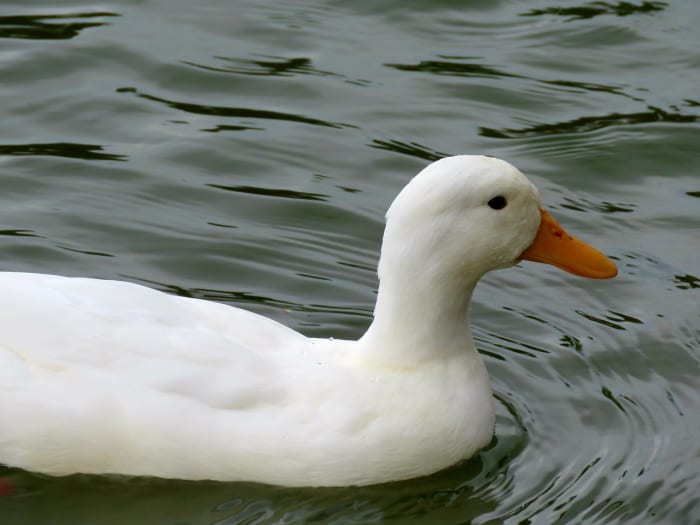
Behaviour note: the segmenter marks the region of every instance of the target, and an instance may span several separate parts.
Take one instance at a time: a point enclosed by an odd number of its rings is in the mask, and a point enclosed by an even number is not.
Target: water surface
[[[267,315],[312,336],[357,338],[369,323],[376,290],[375,270],[385,209],[402,186],[428,162],[449,154],[483,153],[508,159],[532,178],[551,212],[569,229],[615,258],[622,272],[615,281],[588,282],[533,263],[488,275],[478,288],[472,315],[475,334],[493,381],[499,415],[492,446],[469,461],[427,478],[375,487],[338,489],[290,489],[248,484],[196,483],[78,476],[56,479],[0,468],[17,489],[0,500],[2,524],[57,523],[143,524],[406,523],[695,523],[700,515],[700,328],[698,233],[700,226],[700,93],[700,7],[693,1],[586,2],[563,0],[233,2],[162,0],[106,2],[15,0],[0,5],[0,217],[1,269],[124,279],[177,294],[221,301]]]

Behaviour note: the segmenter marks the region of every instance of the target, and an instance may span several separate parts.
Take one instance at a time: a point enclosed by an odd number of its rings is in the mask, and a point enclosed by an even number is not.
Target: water
[[[653,523],[700,523],[700,374],[698,232],[700,224],[699,8],[696,2],[451,1],[317,2],[116,1],[105,3],[14,0],[0,5],[0,236],[2,269],[125,279],[182,295],[208,298],[254,310],[316,337],[357,338],[369,323],[376,286],[375,268],[385,208],[404,183],[430,160],[456,153],[488,153],[514,162],[537,184],[549,209],[569,229],[617,259],[622,274],[614,281],[592,282],[532,263],[489,275],[477,290],[473,315],[475,335],[492,377],[499,412],[492,446],[471,460],[428,478],[370,488],[289,489],[248,484],[189,483],[146,479],[47,478],[8,468],[0,472],[16,486],[15,495],[0,498],[2,524],[56,523],[233,524],[310,523]]]

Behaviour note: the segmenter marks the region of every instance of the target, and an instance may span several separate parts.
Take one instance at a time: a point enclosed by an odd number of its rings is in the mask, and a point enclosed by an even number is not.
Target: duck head
[[[445,158],[431,164],[413,178],[395,199],[388,211],[382,254],[379,266],[380,280],[386,276],[388,267],[409,267],[422,266],[425,271],[451,278],[454,285],[461,281],[473,283],[490,270],[508,267],[525,260],[550,264],[575,275],[598,279],[614,277],[617,273],[616,265],[601,252],[568,234],[543,207],[537,189],[517,168],[502,160],[490,157],[464,155]]]

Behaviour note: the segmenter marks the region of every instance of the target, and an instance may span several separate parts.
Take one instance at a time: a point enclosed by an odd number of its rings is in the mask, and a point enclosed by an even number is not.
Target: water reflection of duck
[[[285,485],[335,485],[372,484],[430,474],[472,455],[490,441],[494,425],[494,408],[487,372],[472,341],[467,319],[470,297],[479,277],[493,269],[512,266],[522,259],[546,262],[585,277],[606,278],[616,275],[616,266],[603,254],[568,235],[542,208],[536,188],[515,168],[502,160],[478,156],[457,156],[435,162],[418,174],[401,192],[388,211],[379,268],[380,285],[372,324],[358,341],[310,339],[265,317],[222,304],[173,296],[131,283],[19,273],[0,273],[2,316],[0,325],[0,463],[49,474],[106,473],[188,479],[243,480]]]

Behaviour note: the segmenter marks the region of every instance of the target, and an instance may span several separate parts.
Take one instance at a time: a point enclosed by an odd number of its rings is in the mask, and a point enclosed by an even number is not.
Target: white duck
[[[609,278],[618,272],[612,260],[568,235],[541,207],[537,190],[516,168],[501,160],[479,156],[458,156],[439,160],[423,170],[402,190],[389,209],[379,267],[379,290],[372,325],[358,341],[310,339],[270,319],[227,305],[174,296],[125,282],[18,273],[0,273],[0,463],[51,475],[79,473],[139,475],[184,479],[239,480],[293,486],[329,486],[373,484],[431,474],[469,457],[490,442],[494,428],[494,406],[487,371],[473,343],[468,322],[470,296],[479,278],[490,270],[512,266],[522,259],[546,262],[586,277]]]

